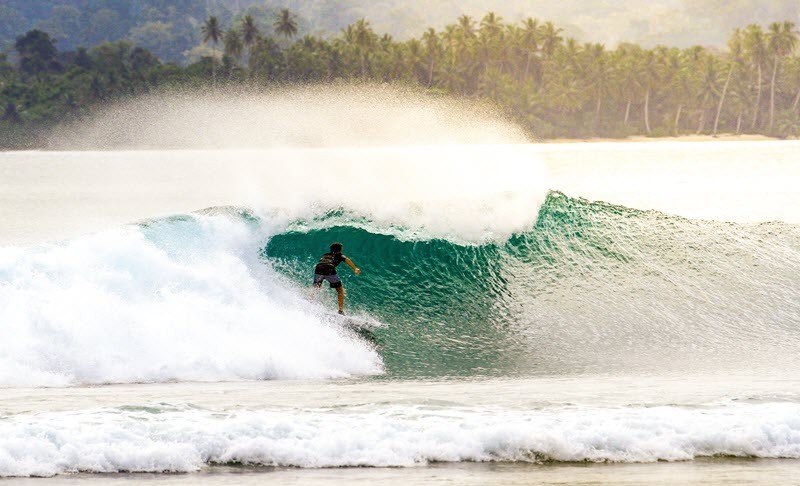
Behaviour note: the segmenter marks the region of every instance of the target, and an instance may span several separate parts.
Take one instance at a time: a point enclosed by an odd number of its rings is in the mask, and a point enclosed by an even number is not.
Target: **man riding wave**
[[[323,254],[315,268],[313,283],[314,287],[318,289],[322,287],[323,281],[328,281],[330,288],[337,289],[338,297],[338,303],[339,309],[338,313],[344,315],[344,305],[345,291],[341,281],[336,272],[336,267],[342,262],[350,266],[356,275],[360,275],[361,271],[349,258],[342,254],[343,244],[336,242],[330,245],[330,252]]]

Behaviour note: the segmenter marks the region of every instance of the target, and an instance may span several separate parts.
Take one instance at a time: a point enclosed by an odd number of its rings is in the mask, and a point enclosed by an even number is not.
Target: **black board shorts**
[[[342,284],[338,274],[326,275],[315,274],[313,283],[316,286],[320,287],[324,280],[328,282],[331,288],[337,288],[342,287]]]

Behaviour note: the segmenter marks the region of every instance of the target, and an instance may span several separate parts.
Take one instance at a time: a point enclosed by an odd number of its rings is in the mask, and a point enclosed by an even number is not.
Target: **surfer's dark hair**
[[[339,253],[342,251],[343,247],[342,243],[335,242],[330,245],[330,251],[334,253]]]

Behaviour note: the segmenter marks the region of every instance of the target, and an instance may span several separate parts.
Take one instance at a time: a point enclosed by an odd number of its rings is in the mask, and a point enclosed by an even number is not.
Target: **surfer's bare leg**
[[[321,283],[315,283],[312,285],[312,289],[310,293],[310,298],[313,300],[317,300],[319,299],[320,291],[322,287]]]
[[[344,311],[344,307],[345,291],[343,286],[341,286],[336,288],[338,295],[338,301],[339,311],[342,312]]]

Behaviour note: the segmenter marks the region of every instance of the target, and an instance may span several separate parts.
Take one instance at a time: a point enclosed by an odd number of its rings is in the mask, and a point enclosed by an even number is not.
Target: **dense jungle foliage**
[[[661,136],[695,133],[756,133],[782,137],[800,136],[800,58],[797,53],[799,35],[792,21],[775,22],[765,27],[753,24],[733,31],[724,51],[697,46],[683,49],[661,46],[650,49],[624,43],[610,50],[600,43],[579,43],[554,24],[533,18],[511,24],[491,11],[478,20],[464,15],[440,31],[429,28],[418,38],[401,41],[374,31],[367,19],[360,19],[330,39],[301,33],[296,15],[286,9],[275,11],[268,31],[250,15],[233,16],[226,22],[213,15],[197,26],[197,34],[208,49],[199,60],[185,66],[163,61],[145,47],[128,39],[62,51],[50,34],[38,28],[17,36],[12,53],[0,55],[0,147],[22,147],[34,145],[37,131],[82,115],[96,105],[166,87],[199,87],[222,90],[229,85],[269,86],[276,83],[377,82],[420,86],[430,92],[492,101],[529,130],[534,138],[646,135]]]

